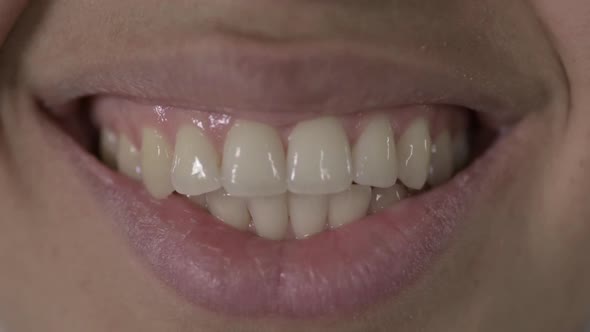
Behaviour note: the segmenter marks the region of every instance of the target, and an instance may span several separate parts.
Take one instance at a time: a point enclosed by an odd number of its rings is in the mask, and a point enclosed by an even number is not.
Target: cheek
[[[0,46],[4,40],[10,29],[28,2],[27,0],[2,0],[0,3]]]

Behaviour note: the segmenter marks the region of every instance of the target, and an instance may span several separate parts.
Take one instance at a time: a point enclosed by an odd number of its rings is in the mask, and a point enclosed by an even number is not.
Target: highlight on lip
[[[105,98],[96,102],[93,114],[100,129],[100,154],[104,163],[131,178],[142,182],[146,190],[155,198],[163,199],[175,193],[183,196],[224,223],[240,231],[250,231],[266,239],[277,240],[293,238],[302,239],[343,226],[390,207],[402,200],[447,181],[467,163],[470,154],[468,138],[470,130],[465,110],[432,106],[417,106],[404,109],[376,111],[352,115],[313,116],[277,126],[260,119],[242,119],[238,116],[184,110],[180,112],[160,106],[143,105],[114,98]]]

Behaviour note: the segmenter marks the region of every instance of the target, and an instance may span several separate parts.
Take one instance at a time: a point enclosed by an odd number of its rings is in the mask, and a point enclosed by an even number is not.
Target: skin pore
[[[17,20],[0,53],[0,212],[0,321],[7,331],[417,331],[578,331],[590,316],[590,204],[590,148],[590,2],[583,0],[478,1],[392,0],[358,1],[274,1],[186,0],[164,5],[155,0],[55,0],[31,4],[19,17],[25,1],[4,1],[0,6],[0,40]],[[61,78],[72,79],[85,65],[111,63],[148,53],[163,54],[213,34],[225,32],[270,43],[286,40],[353,40],[376,45],[401,58],[427,44],[440,61],[458,72],[469,70],[479,85],[497,79],[483,76],[482,66],[501,66],[494,61],[499,54],[531,85],[510,87],[516,97],[532,94],[536,103],[524,112],[511,149],[505,149],[507,162],[487,178],[447,250],[418,279],[398,296],[346,317],[321,317],[302,321],[278,316],[252,318],[229,315],[192,304],[162,283],[134,254],[107,212],[78,177],[72,162],[55,142],[56,131],[42,116],[35,99],[40,86]],[[503,77],[509,87],[513,77]]]

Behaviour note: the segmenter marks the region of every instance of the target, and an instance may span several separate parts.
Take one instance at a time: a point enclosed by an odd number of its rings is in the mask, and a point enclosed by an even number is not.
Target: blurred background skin
[[[562,136],[563,142],[558,172],[574,175],[569,183],[555,180],[551,187],[551,197],[567,197],[567,200],[548,200],[546,211],[553,211],[557,217],[564,211],[573,211],[568,216],[589,216],[590,178],[590,108],[590,0],[529,0],[532,6],[543,23],[567,74],[571,103],[567,132]],[[0,0],[0,43],[1,43],[27,2],[20,0]],[[156,325],[164,330],[175,327],[182,331],[190,331],[195,318],[186,313],[191,310],[185,308],[184,312],[175,312],[173,307],[169,311],[159,312],[164,316]],[[572,253],[566,248],[568,243],[580,243],[590,238],[590,233],[587,225],[590,221],[586,219],[586,225],[580,222],[570,224],[571,228],[567,233],[556,235],[557,243],[565,243],[564,248],[554,248],[554,252]],[[579,308],[581,303],[590,304],[590,295],[587,288],[574,288],[571,293],[577,295],[576,301],[572,300],[572,308],[564,308],[564,315],[568,312],[576,312],[570,316],[579,319],[583,314],[590,313],[589,309]],[[202,325],[208,325],[211,331],[225,330],[212,319]],[[135,317],[135,319],[149,321],[152,317],[146,315],[153,313],[146,309],[143,313],[146,317]],[[101,308],[102,312],[97,312],[96,322],[100,321],[99,313],[106,314],[109,308]],[[572,282],[572,287],[588,286],[579,282]],[[556,220],[551,216],[546,216],[545,221]],[[118,326],[132,326],[120,321]],[[586,275],[589,268],[580,266]],[[541,317],[525,317],[524,319],[541,319]],[[584,257],[575,261],[584,262]],[[590,256],[586,253],[581,253],[586,257]],[[524,316],[527,310],[522,310]],[[580,246],[581,249],[589,246]]]

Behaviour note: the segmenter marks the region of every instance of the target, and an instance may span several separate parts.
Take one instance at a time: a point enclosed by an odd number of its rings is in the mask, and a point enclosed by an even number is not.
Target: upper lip
[[[426,55],[417,50],[400,50],[393,52],[375,46],[339,42],[318,44],[304,43],[266,44],[252,40],[228,36],[217,36],[179,47],[171,48],[163,47],[139,56],[120,56],[91,63],[85,63],[66,58],[60,65],[59,74],[41,75],[32,92],[49,108],[55,108],[78,98],[105,94],[125,97],[155,104],[199,110],[231,112],[238,111],[283,111],[323,113],[359,112],[371,109],[384,109],[413,104],[442,104],[458,106],[491,114],[498,119],[513,120],[546,102],[548,95],[546,88],[540,81],[521,75],[509,65],[509,60],[501,59],[487,68],[470,68],[463,66],[461,71],[457,70],[459,64],[442,62],[433,54]],[[512,79],[501,81],[496,72],[506,73]]]

